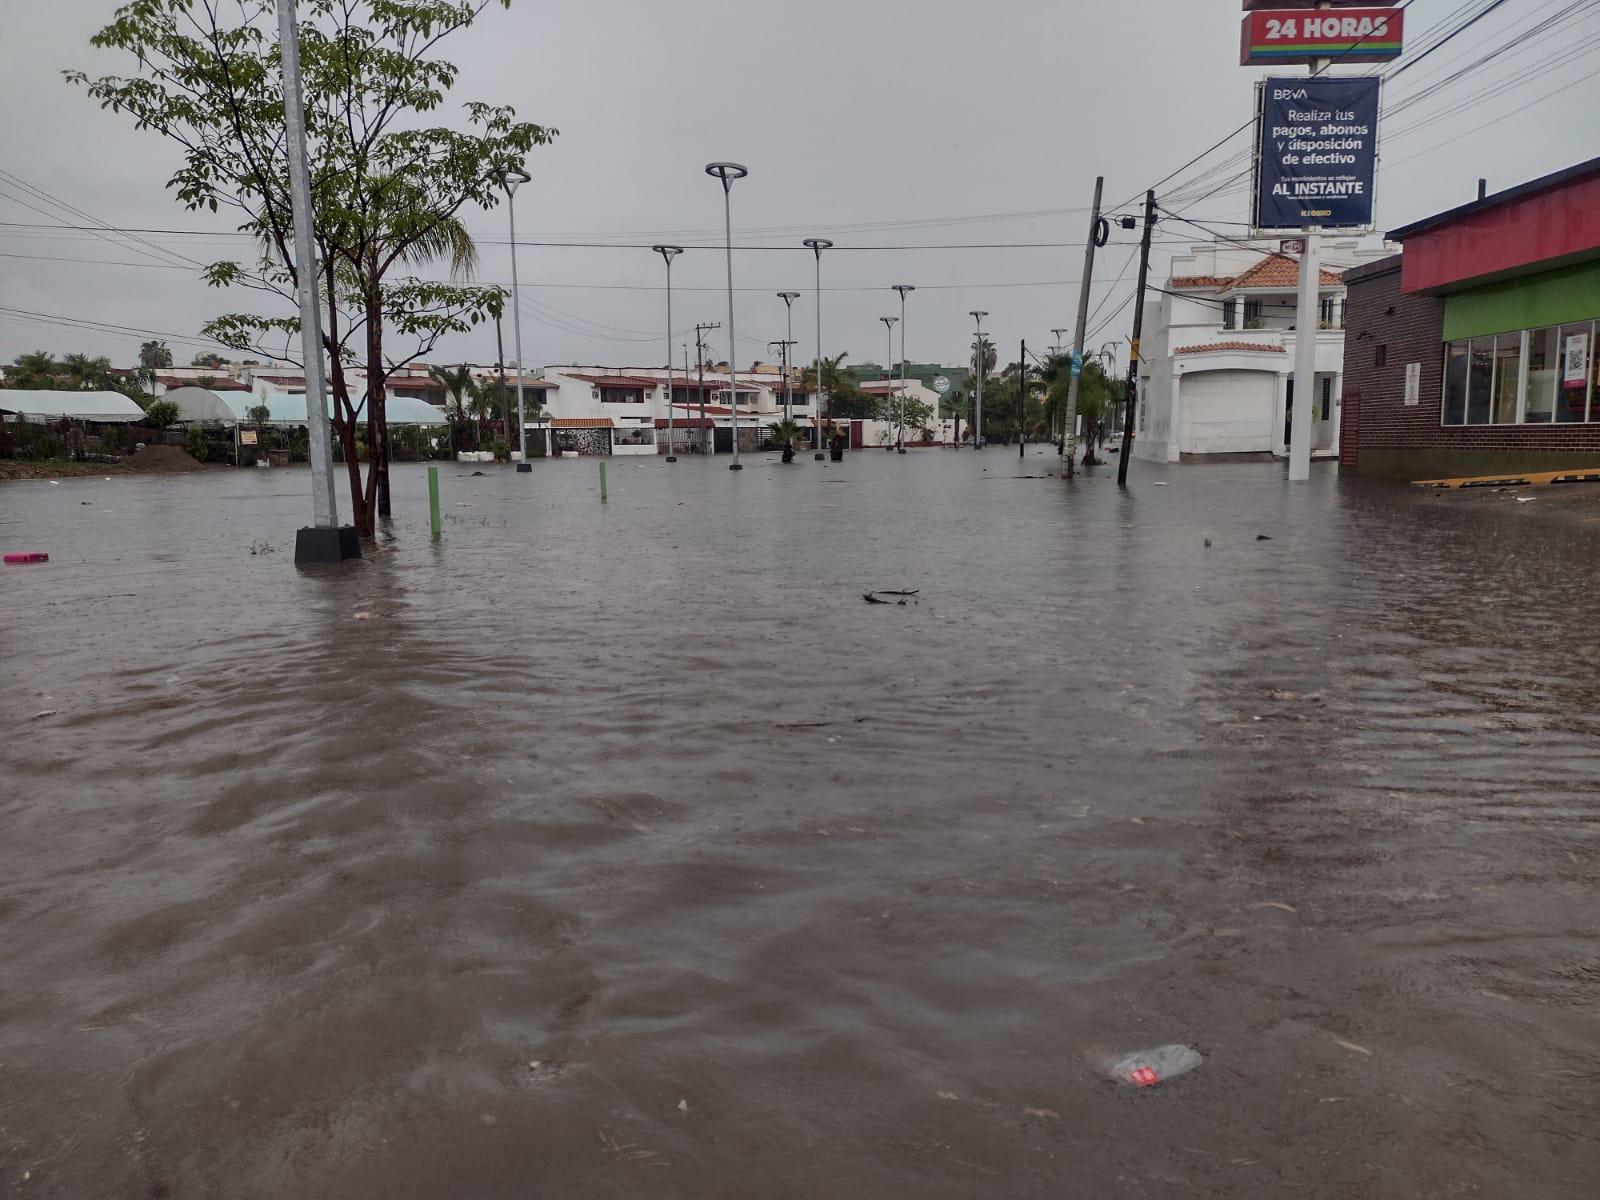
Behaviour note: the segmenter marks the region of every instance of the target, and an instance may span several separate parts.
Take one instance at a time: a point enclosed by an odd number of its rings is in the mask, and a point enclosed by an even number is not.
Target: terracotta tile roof
[[[1270,289],[1277,290],[1294,289],[1299,285],[1300,259],[1282,255],[1271,255],[1231,281],[1230,289]],[[1323,269],[1320,273],[1321,287],[1342,287],[1342,280],[1339,274]]]
[[[568,372],[569,377],[589,383],[594,386],[628,387],[637,387],[649,390],[660,386],[660,380],[643,376],[611,375]]]
[[[1172,289],[1181,289],[1223,288],[1232,282],[1231,277],[1227,277],[1211,275],[1176,276],[1170,280]]]
[[[549,423],[554,428],[582,428],[591,429],[615,427],[611,418],[552,418]]]
[[[1222,352],[1255,352],[1281,354],[1287,353],[1282,346],[1260,344],[1241,341],[1223,341],[1178,348],[1173,351],[1174,355]]]

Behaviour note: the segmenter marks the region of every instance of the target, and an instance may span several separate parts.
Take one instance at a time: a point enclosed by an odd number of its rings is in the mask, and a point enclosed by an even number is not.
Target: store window
[[[1595,377],[1593,353],[1595,330],[1590,324],[1561,326],[1557,332],[1554,349],[1555,357],[1552,372],[1557,393],[1557,420],[1563,422],[1578,422],[1587,419],[1593,421],[1600,420],[1600,404],[1589,396],[1591,379]]]
[[[1556,342],[1558,331],[1555,327],[1530,331],[1527,337],[1527,362],[1523,398],[1523,420],[1527,423],[1552,423],[1556,416]]]
[[[1495,338],[1491,337],[1473,339],[1469,347],[1467,425],[1489,424],[1493,389]]]
[[[1469,344],[1465,342],[1455,342],[1447,348],[1445,379],[1445,396],[1442,423],[1447,426],[1465,425],[1467,409]]]
[[[1441,422],[1444,426],[1600,422],[1600,406],[1594,397],[1600,385],[1594,350],[1600,324],[1592,321],[1474,338],[1446,345]]]
[[[1499,335],[1496,340],[1494,397],[1492,424],[1516,424],[1522,350],[1522,333]]]

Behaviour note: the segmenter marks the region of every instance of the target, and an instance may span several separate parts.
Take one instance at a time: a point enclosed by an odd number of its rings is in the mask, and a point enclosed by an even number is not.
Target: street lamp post
[[[666,267],[667,283],[667,343],[668,353],[665,385],[668,411],[668,441],[666,463],[673,463],[677,461],[674,451],[674,430],[671,374],[672,370],[671,338],[672,334],[672,305],[671,274],[672,260],[683,252],[683,248],[678,246],[657,244],[651,248],[662,256]]]
[[[907,293],[915,290],[913,285],[899,284],[892,289],[899,293],[901,302],[901,383],[899,401],[899,416],[897,449],[900,454],[906,453],[904,442],[905,427],[906,381],[906,333],[907,323],[905,319]]]
[[[885,372],[885,380],[892,392],[893,386],[893,370],[892,366],[893,352],[893,327],[900,319],[892,316],[880,317],[886,328],[888,351]],[[886,445],[886,451],[892,448]]]
[[[970,313],[975,319],[977,330],[976,361],[976,389],[974,407],[974,449],[983,449],[982,416],[982,393],[985,358],[983,337],[981,329],[981,321],[989,313],[975,310]]]
[[[725,203],[725,232],[729,325],[730,408],[733,437],[733,460],[729,469],[735,471],[743,470],[739,461],[736,352],[731,239],[731,186],[733,181],[747,177],[748,169],[740,164],[729,162],[714,162],[706,165],[705,170],[707,174],[720,180],[724,189]]]
[[[818,238],[808,238],[802,243],[812,250],[816,261],[816,326],[817,336],[815,370],[816,402],[814,421],[816,432],[816,444],[815,461],[824,461],[822,411],[824,390],[822,374],[822,363],[820,261],[822,251],[833,247],[834,243],[830,240]]]
[[[524,362],[520,328],[520,297],[518,277],[518,262],[514,207],[515,192],[520,185],[531,181],[531,177],[525,170],[513,169],[504,175],[502,182],[508,196],[508,212],[510,228],[510,245],[513,283],[512,295],[513,303],[514,343],[517,365],[518,449],[521,457],[515,469],[519,472],[531,472],[531,466],[528,460],[524,400],[524,379],[526,367]]]
[[[784,291],[777,294],[786,304],[787,331],[784,346],[785,396],[785,422],[792,422],[792,387],[789,375],[788,364],[789,347],[794,344],[792,334],[792,307],[794,300],[799,298],[800,293],[792,291]]]

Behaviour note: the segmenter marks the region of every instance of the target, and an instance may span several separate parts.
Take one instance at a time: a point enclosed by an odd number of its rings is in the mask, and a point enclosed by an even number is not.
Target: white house
[[[595,454],[650,454],[665,452],[669,409],[668,374],[665,368],[620,368],[570,365],[544,367],[538,379],[553,449]],[[735,416],[730,401],[730,378],[725,366],[691,374],[672,373],[670,397],[675,449],[681,452],[731,453]],[[737,416],[741,450],[756,451],[767,426],[783,418],[785,387],[782,371],[757,364],[750,372],[740,371],[737,377]],[[798,371],[791,373],[792,411],[797,422],[807,427],[813,408],[810,396],[801,391]]]
[[[1143,459],[1170,463],[1213,455],[1287,455],[1294,370],[1299,269],[1299,256],[1280,251],[1277,239],[1199,243],[1188,254],[1174,256],[1165,291],[1145,308],[1135,455]],[[1356,239],[1325,241],[1317,315],[1316,382],[1312,405],[1314,456],[1337,456],[1344,349],[1344,287],[1340,274],[1348,267],[1389,255],[1393,248],[1362,248]]]
[[[932,440],[937,443],[948,443],[954,441],[954,418],[939,418],[940,395],[916,379],[908,378],[903,385],[899,379],[874,380],[861,384],[860,389],[866,395],[887,398],[886,415],[896,411],[894,406],[903,389],[906,397],[927,407],[932,415],[924,423],[914,426],[908,424],[905,431],[906,443],[922,442],[924,428],[932,434]],[[882,445],[895,442],[898,435],[898,418],[863,421],[863,444],[868,445]]]

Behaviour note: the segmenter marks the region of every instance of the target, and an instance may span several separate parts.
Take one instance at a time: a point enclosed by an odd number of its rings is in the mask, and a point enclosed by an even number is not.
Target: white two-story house
[[[1135,455],[1151,461],[1174,462],[1220,456],[1288,454],[1298,314],[1299,257],[1274,240],[1204,242],[1173,258],[1165,289],[1145,309]],[[1317,314],[1316,382],[1311,408],[1314,456],[1337,456],[1344,347],[1344,269],[1391,254],[1392,248],[1363,248],[1356,239],[1325,239]]]

